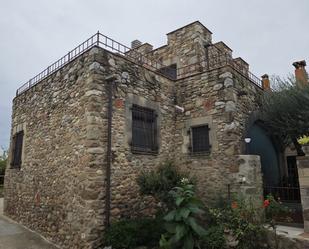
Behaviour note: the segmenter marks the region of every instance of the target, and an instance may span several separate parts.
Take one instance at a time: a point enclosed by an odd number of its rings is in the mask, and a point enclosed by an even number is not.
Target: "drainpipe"
[[[105,205],[105,218],[106,218],[105,222],[105,226],[108,227],[110,226],[110,222],[111,200],[111,173],[112,151],[112,125],[113,103],[113,88],[115,77],[116,76],[112,75],[105,78],[105,79],[107,83],[106,87],[108,98],[108,113],[107,119],[108,117],[107,132],[107,144],[106,165],[106,184],[105,188],[106,192],[105,197],[106,202]]]

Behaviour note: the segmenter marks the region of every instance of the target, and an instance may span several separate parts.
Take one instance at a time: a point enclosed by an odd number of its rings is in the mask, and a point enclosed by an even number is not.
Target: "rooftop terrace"
[[[206,61],[199,61],[196,63],[191,64],[184,67],[180,67],[176,69],[177,71],[171,75],[168,71],[162,69],[170,65],[165,65],[155,60],[149,58],[145,55],[114,40],[102,34],[98,30],[98,32],[70,51],[65,55],[28,81],[16,90],[16,96],[18,96],[34,86],[47,77],[60,69],[85,52],[96,46],[116,54],[124,57],[130,61],[162,75],[172,80],[175,80],[190,76],[195,74],[204,72],[225,66],[229,66],[231,67],[254,84],[261,88],[261,80],[245,68],[241,63],[237,63],[237,60],[243,60],[240,58],[233,59],[228,56],[226,56],[224,52],[214,44],[210,45],[217,49],[218,53]]]

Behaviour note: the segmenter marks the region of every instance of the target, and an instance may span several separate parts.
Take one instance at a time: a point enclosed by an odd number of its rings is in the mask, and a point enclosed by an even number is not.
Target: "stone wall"
[[[94,49],[92,49],[23,94],[15,98],[13,102],[12,135],[20,130],[24,130],[23,156],[20,170],[7,167],[5,182],[5,201],[4,214],[38,232],[63,248],[89,248],[97,243],[98,235],[102,232],[104,199],[104,176],[103,165],[96,163],[105,150],[92,142],[101,133],[101,144],[106,143],[103,139],[104,135],[104,120],[94,116],[97,106],[105,104],[101,97],[100,87],[93,84],[96,80],[94,72],[96,65],[94,61]],[[92,124],[100,123],[100,129]],[[101,101],[95,102],[99,97]]]
[[[138,56],[135,52],[138,52],[150,59],[156,61],[160,63],[162,67],[166,66],[177,65],[178,72],[182,77],[190,75],[193,71],[197,70],[198,73],[201,69],[206,67],[207,51],[204,47],[208,44],[211,44],[212,34],[210,31],[199,22],[194,22],[190,24],[171,32],[167,34],[167,45],[162,46],[153,50],[150,44],[146,43],[138,47],[132,51],[127,54],[133,57]]]
[[[237,169],[230,176],[231,181],[230,188],[230,194],[237,194],[243,197],[249,197],[252,201],[257,203],[257,205],[261,205],[261,199],[263,195],[263,184],[261,168],[261,163],[260,156],[256,155],[239,155],[237,159]]]
[[[176,86],[178,105],[184,107],[184,113],[177,114],[176,124],[175,145],[175,160],[183,169],[188,171],[197,178],[200,193],[204,200],[215,200],[220,195],[226,195],[228,191],[228,186],[234,182],[231,174],[239,172],[239,166],[238,155],[243,154],[242,145],[246,128],[246,121],[251,113],[256,108],[255,104],[257,96],[260,90],[254,85],[230,67],[226,66],[219,69],[210,71],[193,76],[178,80]],[[188,130],[191,125],[199,125],[201,124],[208,124],[210,128],[210,136],[211,150],[209,155],[199,156],[190,155],[188,144],[189,139]],[[239,91],[246,92],[246,95],[240,95]]]
[[[112,74],[116,77],[114,92],[114,99],[112,124],[112,148],[113,156],[111,178],[111,208],[112,220],[125,217],[127,218],[136,216],[141,214],[148,215],[152,214],[155,207],[149,204],[148,198],[142,198],[139,194],[136,178],[141,172],[151,170],[163,163],[172,158],[173,137],[175,126],[174,122],[173,87],[173,82],[150,71],[127,61],[121,57],[108,54],[108,63],[106,66],[106,60],[101,56],[105,53],[99,52],[97,60],[104,69],[100,72],[107,77]],[[132,117],[131,108],[133,103],[142,106],[154,109],[158,115],[159,145],[158,153],[154,155],[133,153],[131,149],[131,132],[130,121]]]

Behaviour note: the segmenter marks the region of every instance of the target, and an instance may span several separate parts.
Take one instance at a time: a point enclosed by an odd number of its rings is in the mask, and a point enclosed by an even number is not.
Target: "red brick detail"
[[[115,107],[119,109],[122,108],[123,108],[124,104],[124,101],[121,99],[115,99],[114,103]]]
[[[214,102],[212,99],[207,99],[209,100],[204,101],[204,108],[206,111],[210,111],[212,108],[213,110]]]

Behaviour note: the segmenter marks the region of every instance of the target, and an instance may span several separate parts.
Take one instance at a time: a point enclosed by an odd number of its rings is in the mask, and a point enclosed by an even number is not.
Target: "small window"
[[[154,110],[136,105],[133,105],[132,110],[132,152],[140,152],[153,153],[157,152],[158,148],[157,143],[157,116]]]
[[[177,64],[172,64],[172,65],[165,67],[161,68],[157,71],[160,71],[158,72],[169,77],[172,79],[177,79]]]
[[[191,127],[191,152],[194,153],[209,153],[211,145],[210,147],[209,136],[209,129],[208,125],[203,125],[201,126]]]
[[[13,138],[13,142],[12,147],[13,145],[12,156],[11,167],[14,168],[20,168],[21,166],[22,152],[23,140],[24,132],[22,131],[17,133],[16,133]]]

